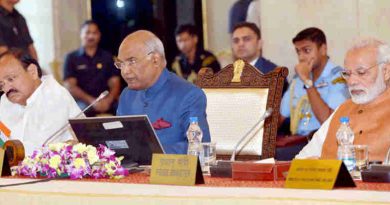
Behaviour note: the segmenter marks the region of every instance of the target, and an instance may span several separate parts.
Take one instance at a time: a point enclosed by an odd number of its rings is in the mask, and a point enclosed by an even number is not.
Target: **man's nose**
[[[298,59],[300,63],[306,62],[307,61],[307,57],[303,54],[298,54]]]
[[[4,83],[1,90],[0,91],[4,92],[5,93],[6,93],[12,88],[10,84],[8,83]]]
[[[132,69],[130,65],[123,65],[122,69],[121,67],[121,72],[122,74],[127,76],[133,74],[133,73]]]
[[[358,76],[357,76],[353,73],[351,73],[347,80],[345,81],[347,81],[347,85],[349,86],[353,86],[358,84],[360,80]]]

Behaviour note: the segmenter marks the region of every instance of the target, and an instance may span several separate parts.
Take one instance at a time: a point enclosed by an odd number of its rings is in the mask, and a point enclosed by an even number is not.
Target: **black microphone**
[[[109,94],[109,91],[105,90],[107,91],[102,92],[93,102],[80,112],[74,117],[72,118],[77,118],[79,117],[91,107],[104,98]],[[55,132],[48,138],[47,138],[43,144],[44,147],[49,141],[50,141],[56,138],[65,131],[66,131],[69,125],[69,121],[66,123],[59,129]]]
[[[235,160],[236,153],[239,146],[252,132],[258,125],[259,124],[270,116],[272,112],[272,108],[268,108],[261,117],[249,130],[246,134],[242,136],[234,148],[232,155],[230,160],[219,160],[216,165],[210,166],[210,171],[211,177],[226,177],[231,178],[232,176],[232,167],[231,165]],[[258,128],[258,130],[262,128],[264,124],[262,126]]]

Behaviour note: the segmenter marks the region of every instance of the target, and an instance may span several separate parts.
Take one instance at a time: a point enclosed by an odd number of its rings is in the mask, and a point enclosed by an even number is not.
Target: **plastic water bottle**
[[[355,153],[353,147],[350,145],[353,145],[354,138],[354,134],[352,130],[349,125],[349,118],[347,117],[341,117],[340,120],[340,126],[336,134],[336,136],[338,143],[338,147],[337,156],[339,160],[343,160],[343,161],[347,168],[349,172],[353,171],[354,168],[356,163],[355,157]]]
[[[187,134],[188,144],[188,149],[187,154],[190,155],[200,156],[201,149],[201,145],[203,134],[201,129],[198,124],[198,118],[196,117],[190,117],[190,124],[186,134]]]

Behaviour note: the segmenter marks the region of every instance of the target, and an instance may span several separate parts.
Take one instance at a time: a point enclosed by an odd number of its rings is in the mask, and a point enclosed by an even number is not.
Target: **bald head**
[[[130,49],[129,48],[133,46],[142,47],[142,48],[147,50],[150,52],[152,51],[161,55],[164,59],[165,61],[165,55],[164,48],[163,44],[159,38],[151,32],[149,31],[144,30],[140,30],[135,32],[128,35],[122,42],[119,48],[119,54],[122,50],[122,52],[127,52],[125,51]],[[166,66],[165,64],[164,67]]]
[[[159,38],[152,33],[148,31],[144,30],[140,30],[128,35],[122,42],[119,48],[117,65],[120,65],[121,74],[127,83],[129,88],[136,90],[141,90],[146,89],[152,86],[158,79],[162,71],[166,67],[166,62],[163,44]]]

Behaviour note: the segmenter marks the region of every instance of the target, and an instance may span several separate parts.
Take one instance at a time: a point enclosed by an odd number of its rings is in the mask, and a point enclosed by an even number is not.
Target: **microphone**
[[[256,127],[260,123],[270,116],[273,110],[269,107],[264,113],[258,121],[251,127],[249,131],[242,136],[234,148],[232,155],[230,160],[221,160],[217,161],[217,164],[215,165],[210,166],[210,171],[211,177],[220,177],[231,178],[232,176],[232,164],[235,160],[236,153],[239,146],[250,134]],[[261,127],[257,129],[261,129],[263,127]]]
[[[94,101],[80,112],[74,117],[72,118],[77,118],[79,117],[91,107],[104,98],[109,94],[109,91],[105,90],[107,91],[102,92]],[[69,121],[68,121],[59,129],[51,135],[49,136],[51,137],[47,138],[43,144],[44,147],[47,143],[56,138],[65,131],[66,131],[69,125]]]
[[[240,139],[234,148],[234,150],[231,157],[230,161],[235,161],[235,158],[237,150],[239,146],[249,135],[256,127],[256,126],[270,116],[272,112],[272,108],[270,108],[266,110],[262,116],[251,128],[244,136],[240,138]],[[258,128],[260,129],[262,128],[264,124],[263,123],[262,127]]]

